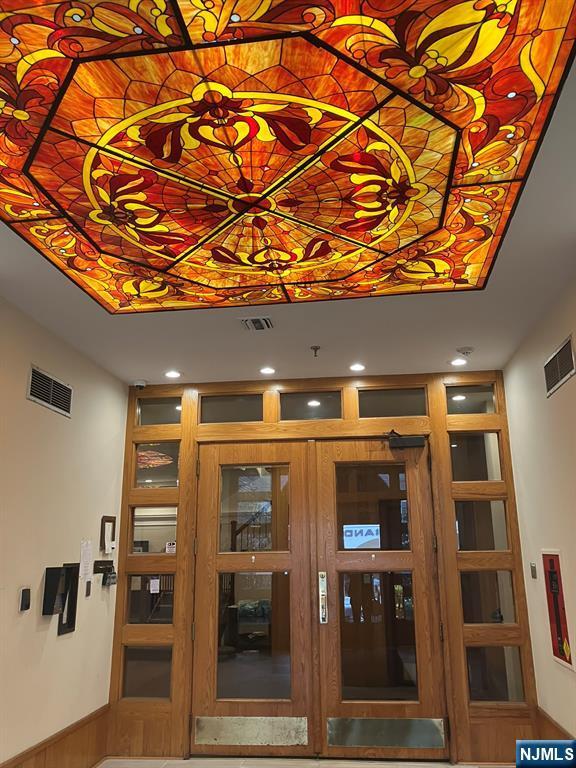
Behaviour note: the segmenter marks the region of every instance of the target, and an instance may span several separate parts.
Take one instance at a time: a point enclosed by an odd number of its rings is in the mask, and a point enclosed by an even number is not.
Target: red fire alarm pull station
[[[569,666],[573,664],[569,637],[560,565],[560,557],[558,553],[542,553],[549,618],[553,653],[556,658]]]

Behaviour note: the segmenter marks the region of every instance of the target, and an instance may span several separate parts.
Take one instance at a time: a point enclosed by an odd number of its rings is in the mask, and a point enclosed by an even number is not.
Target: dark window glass
[[[524,695],[519,647],[514,646],[480,646],[467,648],[467,662],[470,697],[471,701],[524,701]]]
[[[409,572],[340,573],[340,626],[342,689],[342,700],[418,700],[417,669],[412,576]]]
[[[176,424],[180,423],[181,419],[181,397],[175,397],[173,398],[142,398],[138,400],[138,424],[143,425],[153,425]]]
[[[458,548],[464,551],[508,550],[505,504],[503,501],[456,501],[456,511]]]
[[[463,612],[464,623],[513,623],[515,619],[514,599],[511,572],[502,570],[496,571],[473,571],[461,573],[461,585]]]
[[[233,552],[275,550],[287,551],[289,547],[288,535],[289,525],[289,470],[288,466],[241,466],[223,467],[221,471],[220,534],[220,552]]]
[[[501,472],[498,439],[497,433],[489,432],[479,432],[477,433],[450,433],[450,439],[453,479],[455,481],[470,481],[501,480]]]
[[[126,647],[124,651],[124,669],[123,696],[127,698],[170,698],[172,648]]]
[[[133,528],[132,553],[173,553],[176,541],[177,507],[135,507],[133,511]]]
[[[253,395],[235,395],[201,396],[201,423],[223,423],[240,422],[263,421],[263,398],[261,394]]]
[[[129,575],[128,580],[128,623],[147,624],[172,624],[173,617],[174,575],[170,574],[152,575]]]
[[[447,404],[447,410],[449,414],[462,414],[495,413],[494,388],[492,384],[486,385],[462,386],[449,386],[446,388]]]
[[[336,472],[338,536],[338,546],[340,550],[364,549],[375,550],[398,550],[410,548],[409,520],[405,468],[403,464],[370,464],[365,463],[357,465],[336,465]]]
[[[136,457],[136,487],[147,488],[174,487],[178,486],[178,466],[180,442],[169,442],[145,443],[137,444]]]
[[[341,392],[284,393],[280,394],[281,420],[303,420],[326,419],[336,419],[341,418]]]
[[[408,389],[359,390],[359,413],[361,418],[372,417],[415,416],[427,414],[426,395],[425,387]]]
[[[243,573],[222,573],[219,577],[219,619],[217,645],[218,651],[217,698],[250,699],[289,699],[291,694],[290,621],[290,592],[289,577],[287,573]]]

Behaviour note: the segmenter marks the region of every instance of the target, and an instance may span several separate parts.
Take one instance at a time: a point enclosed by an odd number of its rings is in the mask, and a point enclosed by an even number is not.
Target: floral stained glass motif
[[[4,0],[0,17],[0,218],[111,313],[323,300],[484,287],[546,125],[574,47],[576,20],[575,3],[553,0],[102,0],[40,3],[36,0]]]

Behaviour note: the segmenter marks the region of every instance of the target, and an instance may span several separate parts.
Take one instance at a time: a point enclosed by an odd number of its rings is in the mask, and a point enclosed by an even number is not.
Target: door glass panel
[[[152,698],[170,698],[172,648],[126,647],[124,655],[123,697]]]
[[[128,604],[128,623],[147,624],[172,624],[173,614],[174,576],[170,574],[152,575],[129,575]]]
[[[340,573],[340,627],[342,700],[418,700],[417,670],[412,577],[411,572],[355,572],[351,573]]]
[[[513,623],[515,619],[515,611],[511,571],[499,570],[497,571],[473,571],[461,573],[461,585],[463,612],[463,619],[465,623]]]
[[[202,396],[200,408],[201,414],[201,423],[225,423],[240,422],[263,421],[263,397],[261,393],[253,395],[224,395]]]
[[[504,501],[456,501],[456,521],[458,545],[459,550],[466,551],[477,551],[504,550],[508,549],[505,506]]]
[[[494,392],[494,388],[492,384],[486,385],[450,386],[446,387],[447,403],[447,413],[452,414],[495,413]]]
[[[374,550],[398,550],[410,548],[408,508],[405,468],[403,464],[364,464],[350,465],[341,464],[336,467],[337,513],[339,543],[339,550],[363,549]]]
[[[501,472],[498,439],[497,433],[489,432],[479,433],[451,433],[450,438],[453,477],[453,481],[492,481],[501,479]]]
[[[133,511],[132,553],[161,553],[172,552],[176,537],[177,507],[136,507]]]
[[[471,701],[524,701],[524,695],[519,647],[514,646],[481,646],[467,648],[467,660],[470,697]]]
[[[326,419],[341,419],[341,394],[338,390],[334,392],[284,393],[280,394],[281,420],[303,420]]]
[[[177,487],[178,483],[179,442],[168,442],[146,443],[137,444],[136,455],[136,486],[144,488]]]
[[[173,398],[142,398],[138,400],[137,412],[139,425],[152,425],[179,424],[181,420],[181,397]]]
[[[220,552],[270,551],[277,550],[285,551],[289,549],[288,533],[289,529],[289,466],[272,466],[255,465],[222,467],[221,474],[220,531]]]
[[[290,623],[290,590],[288,573],[243,572],[239,573],[220,573],[219,578],[217,697],[229,699],[289,699],[291,694]]]
[[[359,412],[360,418],[426,415],[427,411],[425,387],[408,389],[360,390],[359,395]]]

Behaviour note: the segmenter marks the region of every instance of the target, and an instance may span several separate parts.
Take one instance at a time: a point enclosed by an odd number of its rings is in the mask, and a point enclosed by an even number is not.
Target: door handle
[[[327,583],[327,573],[324,571],[318,571],[318,578],[319,602],[319,620],[320,624],[328,624],[328,606]]]

